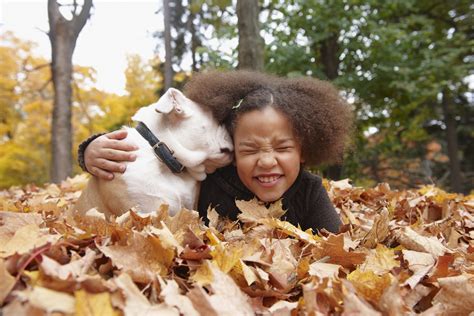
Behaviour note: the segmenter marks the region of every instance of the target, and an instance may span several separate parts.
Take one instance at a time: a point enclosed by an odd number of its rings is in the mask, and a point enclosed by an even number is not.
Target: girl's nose
[[[273,152],[265,152],[260,154],[259,158],[257,163],[259,167],[267,169],[272,167],[276,165],[277,163],[276,158]]]

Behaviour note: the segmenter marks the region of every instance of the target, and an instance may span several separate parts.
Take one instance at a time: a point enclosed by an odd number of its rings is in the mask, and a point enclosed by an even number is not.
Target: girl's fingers
[[[113,173],[111,173],[96,167],[91,167],[91,168],[87,170],[93,175],[102,179],[107,180],[112,180],[114,177]]]
[[[110,139],[120,140],[125,138],[128,135],[127,130],[123,129],[119,129],[121,130],[118,130],[105,134],[106,137]]]
[[[117,161],[135,161],[136,157],[136,154],[128,152],[128,151],[117,150],[108,148],[103,148],[99,156],[100,158],[108,160]]]
[[[110,148],[118,150],[127,151],[133,151],[138,149],[138,147],[134,144],[133,143],[126,140],[108,140],[107,143],[107,147]]]
[[[126,164],[125,163],[121,163],[105,159],[98,159],[95,164],[95,167],[102,170],[106,172],[118,172],[122,173],[124,172],[126,168]]]

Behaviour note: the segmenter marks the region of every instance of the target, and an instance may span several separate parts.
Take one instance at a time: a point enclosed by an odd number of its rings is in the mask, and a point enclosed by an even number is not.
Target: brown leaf
[[[374,222],[371,229],[364,238],[361,244],[365,247],[369,248],[373,248],[386,239],[389,234],[389,216],[387,208],[384,207],[381,211],[381,213],[376,215]]]
[[[3,302],[15,285],[16,281],[14,277],[10,275],[11,274],[7,271],[5,261],[2,259],[0,259],[0,281],[1,279],[0,286],[0,306],[2,306]]]
[[[161,242],[159,238],[152,236],[144,236],[138,232],[134,232],[129,240],[127,245],[120,245],[118,244],[109,246],[97,244],[97,248],[103,252],[107,257],[111,258],[113,264],[120,269],[129,273],[136,282],[146,283],[153,280],[155,274],[166,275],[169,267],[175,255],[175,249],[167,247]]]
[[[473,311],[474,311],[474,275],[470,274],[464,274],[458,276],[443,278],[439,278],[438,282],[440,286],[440,290],[433,299],[433,305],[439,303],[443,305],[445,309],[445,315],[459,315],[463,314],[467,315]]]
[[[443,255],[447,252],[451,252],[435,237],[426,237],[419,234],[409,227],[402,227],[397,233],[397,239],[404,247],[408,249],[417,251],[431,253],[435,259],[436,258]]]
[[[48,275],[64,280],[73,279],[73,280],[84,279],[88,270],[94,262],[96,255],[94,251],[88,248],[87,247],[85,256],[66,264],[62,265],[47,256],[43,256],[41,264],[40,264],[42,271]]]
[[[325,262],[330,263],[339,264],[345,267],[350,268],[356,265],[364,262],[366,256],[364,253],[356,252],[349,252],[344,249],[344,237],[342,234],[337,236],[330,235],[326,241],[322,241],[318,244],[317,248],[313,250],[313,254],[315,258],[319,259],[327,257],[327,261],[326,259]]]
[[[62,236],[48,234],[48,232],[43,231],[35,224],[29,224],[18,229],[15,233],[13,237],[6,240],[0,240],[0,258],[5,258],[10,256],[16,253],[19,254],[24,254],[29,252],[34,249],[42,246],[50,242],[54,243]]]
[[[150,303],[146,297],[144,296],[133,282],[130,276],[126,273],[123,273],[112,281],[120,288],[122,292],[125,297],[125,305],[123,309],[125,315],[150,315],[177,316],[180,314],[176,308],[168,306],[165,304],[154,305]]]
[[[282,204],[281,199],[271,204],[267,209],[264,204],[257,202],[259,201],[255,198],[249,201],[236,200],[236,204],[240,211],[241,212],[238,216],[239,220],[245,223],[255,223],[259,222],[259,220],[267,218],[279,218],[286,212],[282,208]]]

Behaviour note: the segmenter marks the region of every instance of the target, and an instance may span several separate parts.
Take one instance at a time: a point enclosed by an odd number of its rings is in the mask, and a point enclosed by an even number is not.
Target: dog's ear
[[[169,88],[166,92],[154,105],[156,112],[163,114],[168,114],[172,113],[182,117],[186,115],[183,105],[185,104],[186,97],[178,90],[173,88]]]

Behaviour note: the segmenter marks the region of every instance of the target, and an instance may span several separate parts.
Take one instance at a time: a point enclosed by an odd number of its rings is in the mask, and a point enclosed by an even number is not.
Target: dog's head
[[[211,112],[188,98],[178,90],[170,88],[157,102],[142,108],[133,116],[131,120],[144,122],[156,135],[159,139],[163,141],[175,152],[175,156],[197,180],[204,180],[207,173],[214,172],[216,168],[229,164],[232,160],[233,145],[230,137],[225,128],[214,119]]]

